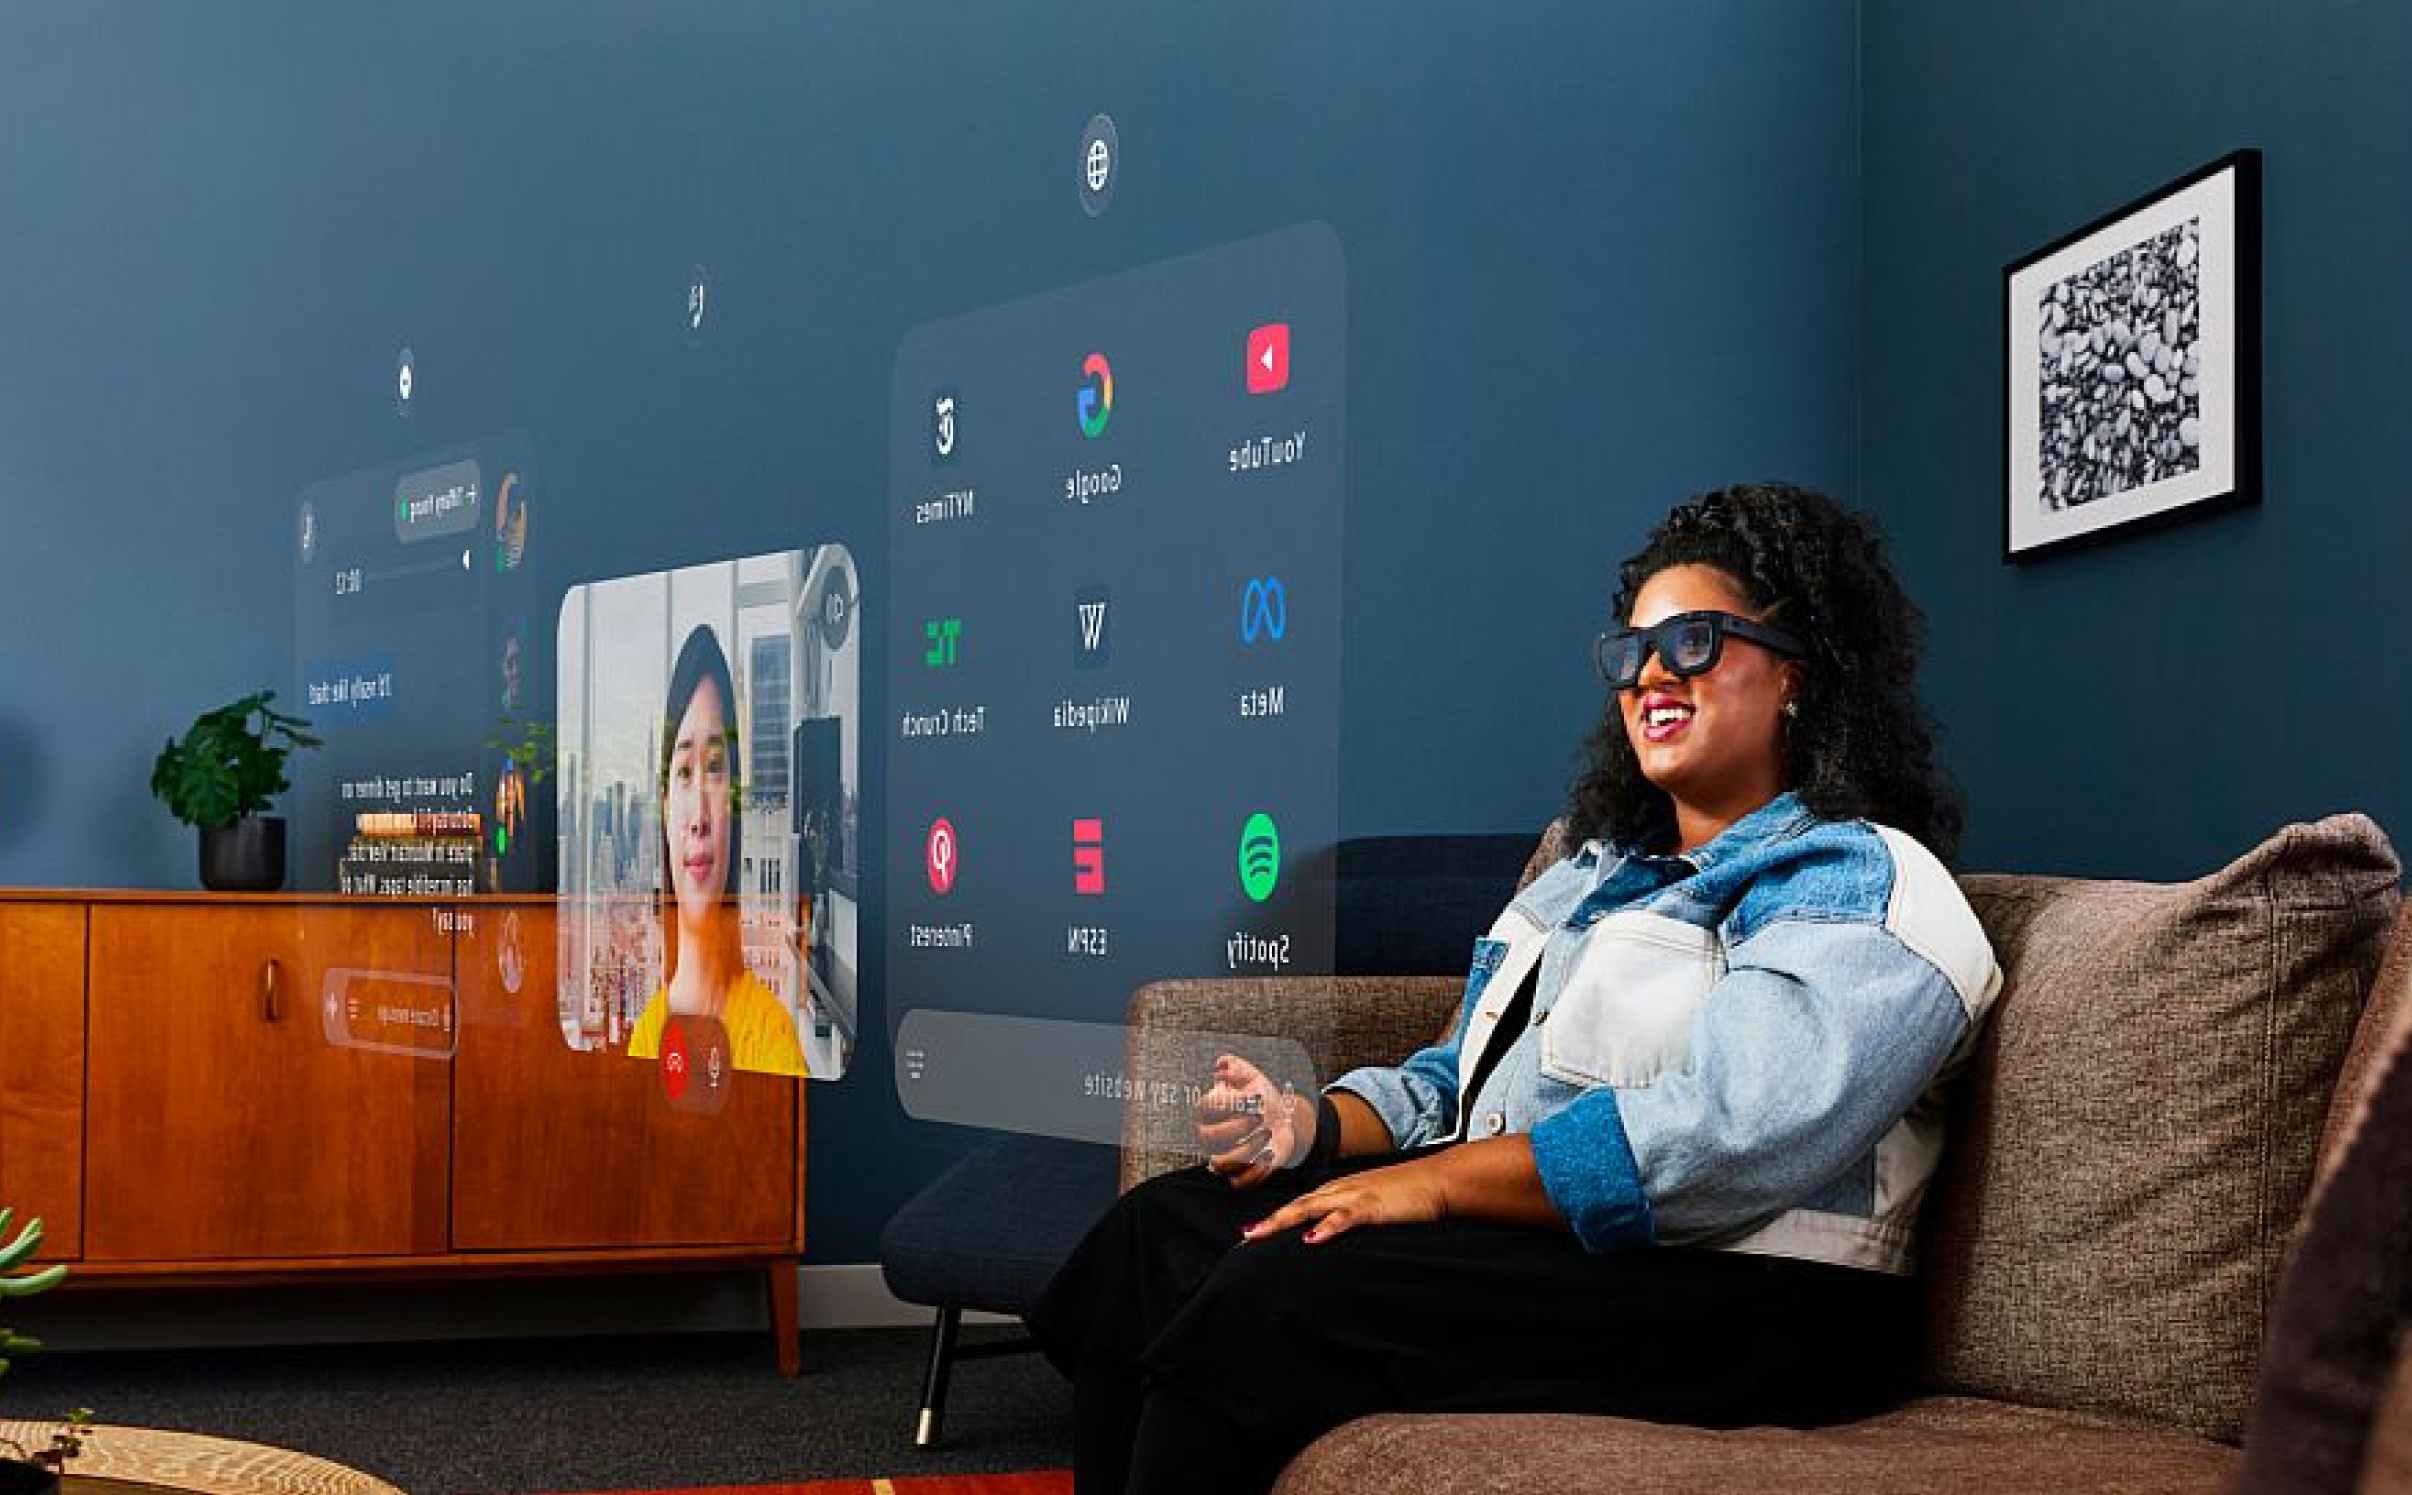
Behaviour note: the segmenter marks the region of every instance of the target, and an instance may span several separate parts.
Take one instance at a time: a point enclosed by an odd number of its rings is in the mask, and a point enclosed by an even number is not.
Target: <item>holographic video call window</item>
[[[892,386],[888,717],[876,725],[888,762],[887,947],[895,1084],[906,1112],[920,1118],[1099,1140],[1117,1138],[1134,1106],[1186,1113],[1193,1085],[1163,1072],[1137,1078],[1124,1051],[1124,1013],[1135,987],[1171,976],[1329,977],[1337,815],[1346,378],[1345,273],[1337,238],[1311,223],[916,328],[899,347]],[[1295,1047],[1220,1036],[1298,1085],[1314,1083]]]
[[[660,1062],[684,1095],[691,1072],[707,1090],[727,1068],[828,1079],[844,1074],[856,1043],[860,883],[857,856],[861,645],[857,570],[843,546],[828,545],[571,587],[558,617],[559,1019],[568,1045]]]

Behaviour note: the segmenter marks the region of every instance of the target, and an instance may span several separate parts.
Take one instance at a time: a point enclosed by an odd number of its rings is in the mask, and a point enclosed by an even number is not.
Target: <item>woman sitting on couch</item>
[[[1912,685],[1921,616],[1889,570],[1873,523],[1810,492],[1754,484],[1707,495],[1673,511],[1621,571],[1615,626],[1597,646],[1609,696],[1567,816],[1575,850],[1521,892],[1475,948],[1467,993],[1449,1038],[1394,1067],[1352,1071],[1309,1105],[1236,1054],[1219,1058],[1198,1128],[1208,1164],[1133,1189],[1085,1239],[1030,1315],[1032,1329],[1076,1386],[1076,1481],[1082,1493],[1265,1490],[1291,1455],[1329,1428],[1372,1411],[1568,1411],[1724,1426],[1832,1421],[1871,1412],[1900,1394],[1913,1350],[1912,1225],[1941,1148],[1941,1084],[1965,1055],[2001,981],[1987,941],[1944,866],[1959,820]]]

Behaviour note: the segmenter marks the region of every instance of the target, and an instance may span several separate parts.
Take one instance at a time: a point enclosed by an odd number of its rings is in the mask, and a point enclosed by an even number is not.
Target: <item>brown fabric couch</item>
[[[2412,919],[2399,926],[2398,860],[2375,824],[2350,814],[2286,829],[2230,866],[2192,883],[2167,885],[2010,875],[1967,875],[1961,883],[1992,938],[2007,981],[1980,1051],[1956,1094],[1953,1140],[1927,1204],[1920,1271],[1926,1310],[1920,1396],[1885,1415],[1837,1428],[1716,1432],[1600,1417],[1381,1415],[1335,1429],[1295,1459],[1277,1487],[1285,1495],[1401,1487],[1422,1495],[1518,1490],[1707,1495],[1711,1492],[2076,1491],[2198,1495],[2220,1489],[2238,1464],[2266,1322],[2316,1168],[2371,1078],[2364,1058],[2412,982]],[[1179,1081],[1194,1076],[1200,1034],[1273,1034],[1300,1044],[1324,1074],[1405,1057],[1451,1018],[1462,976],[1163,982],[1141,989],[1130,1009],[1133,1077]],[[2364,1491],[2384,1488],[2412,1440],[2412,1368],[2400,1368],[2380,1406]],[[1183,1164],[1181,1116],[1135,1112],[1124,1144],[1124,1183]],[[1527,879],[1562,853],[1556,826],[1535,852]]]

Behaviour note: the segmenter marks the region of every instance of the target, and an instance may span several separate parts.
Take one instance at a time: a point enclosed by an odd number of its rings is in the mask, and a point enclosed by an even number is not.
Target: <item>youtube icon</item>
[[[1286,387],[1290,373],[1290,326],[1286,323],[1270,323],[1253,329],[1249,334],[1247,348],[1246,384],[1249,395],[1260,395],[1280,391]]]

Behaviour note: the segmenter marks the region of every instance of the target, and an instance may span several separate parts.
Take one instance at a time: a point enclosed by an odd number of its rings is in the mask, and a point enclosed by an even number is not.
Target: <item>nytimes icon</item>
[[[1079,587],[1074,596],[1074,663],[1076,668],[1086,670],[1104,668],[1110,661],[1110,591],[1104,585]]]
[[[959,393],[952,389],[939,390],[931,396],[930,413],[930,451],[932,463],[943,464],[951,463],[957,455],[959,439]]]

